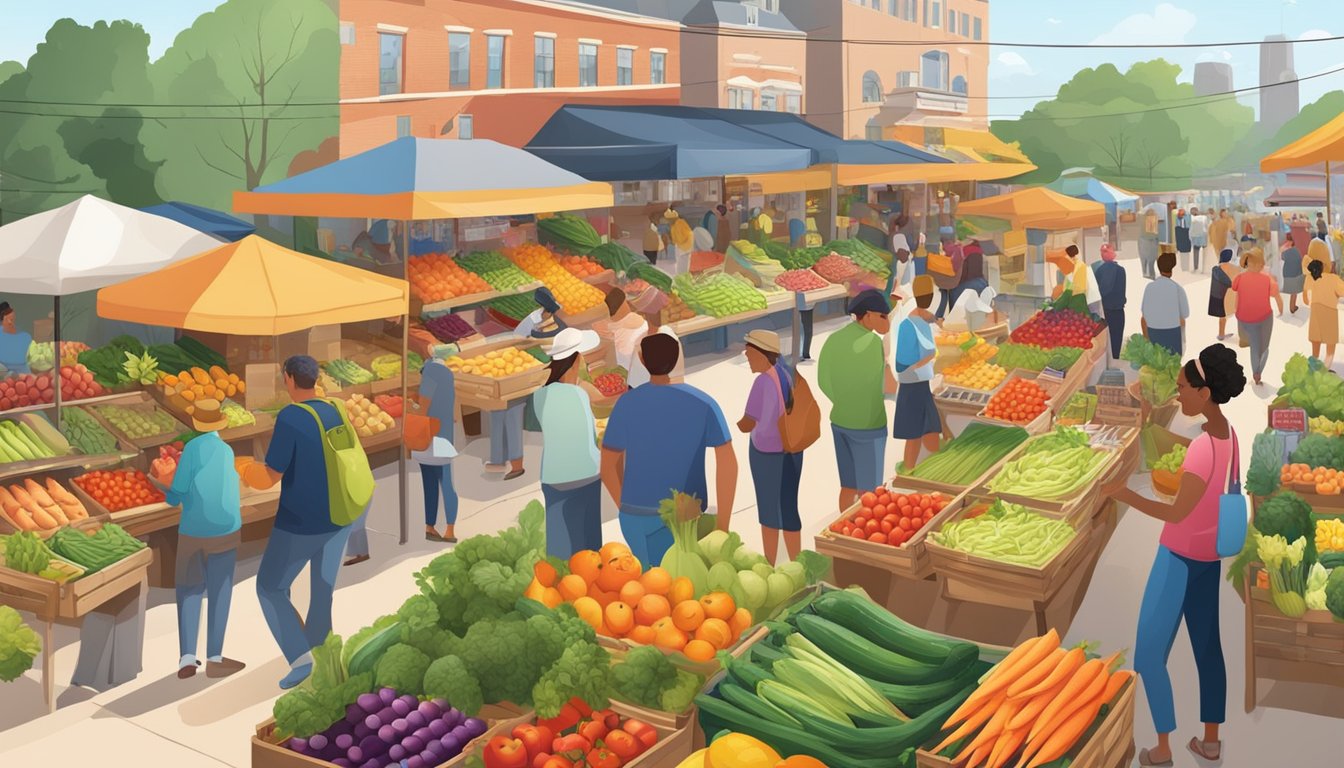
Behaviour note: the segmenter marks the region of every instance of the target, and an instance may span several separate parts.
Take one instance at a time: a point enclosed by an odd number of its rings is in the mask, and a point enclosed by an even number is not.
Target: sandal
[[[445,541],[444,537],[437,530],[425,532],[425,539],[428,541],[437,542],[441,542]]]
[[[1204,761],[1217,764],[1221,762],[1221,741],[1207,742],[1199,740],[1197,737],[1192,737],[1187,745],[1188,749],[1197,757]]]
[[[347,567],[360,564],[369,560],[370,556],[366,554],[362,554],[351,557],[342,564]]]
[[[1170,768],[1174,764],[1172,759],[1169,758],[1164,761],[1152,761],[1149,750],[1145,748],[1139,752],[1139,765],[1143,768]]]

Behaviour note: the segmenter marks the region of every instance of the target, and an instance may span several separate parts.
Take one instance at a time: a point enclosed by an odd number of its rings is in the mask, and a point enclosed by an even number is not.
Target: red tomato
[[[850,535],[853,537],[859,539],[865,539],[867,535],[865,528],[857,526],[852,529]]]
[[[884,534],[890,534],[894,527],[889,518],[882,520],[880,524],[881,528],[881,532]]]
[[[871,493],[864,493],[861,498],[861,503],[864,508],[871,508],[877,503],[878,503],[876,494]]]
[[[605,748],[617,755],[623,763],[628,762],[646,750],[643,743],[633,735],[623,730],[612,730],[604,741]]]
[[[557,737],[552,745],[552,753],[586,752],[592,748],[592,744],[586,739],[578,733],[573,733]]]
[[[883,544],[887,544],[887,535],[879,531],[871,534],[867,537],[869,541]]]
[[[864,527],[870,519],[867,515],[857,515],[854,519],[853,524],[857,527]]]
[[[587,753],[585,758],[588,768],[621,768],[622,764],[622,760],[615,753],[605,749],[595,748]]]
[[[911,519],[907,516],[903,516],[898,522],[899,527],[905,530],[910,530]]]
[[[484,761],[486,768],[527,768],[529,761],[527,750],[521,741],[503,736],[496,736],[489,741],[484,749]]]
[[[573,768],[572,762],[560,756],[552,755],[547,758],[539,767],[540,768]],[[538,767],[534,765],[534,768]]]
[[[869,520],[864,527],[866,532],[871,536],[871,534],[880,532],[881,529],[880,522],[876,520]]]
[[[878,504],[888,505],[893,501],[893,495],[885,491],[878,495]]]
[[[879,519],[885,516],[888,511],[888,507],[884,504],[877,504],[872,509],[872,515],[874,519]]]
[[[513,729],[511,734],[513,738],[522,742],[531,761],[548,751],[554,740],[553,734],[547,727],[530,724],[521,724]]]
[[[846,524],[838,531],[844,536],[850,536],[853,530],[853,526]]]
[[[609,730],[604,721],[592,720],[583,723],[579,725],[578,733],[591,743],[595,744],[602,740],[607,734]]]
[[[623,730],[635,736],[643,745],[645,749],[650,748],[656,744],[658,740],[658,734],[655,728],[648,724],[634,718],[630,718],[625,721],[622,726]]]
[[[578,712],[581,717],[588,717],[592,715],[593,711],[591,707],[581,699],[577,697],[573,697],[569,702]]]

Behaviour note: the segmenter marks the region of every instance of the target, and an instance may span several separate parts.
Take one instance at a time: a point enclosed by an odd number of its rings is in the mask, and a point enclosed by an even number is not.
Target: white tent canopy
[[[93,196],[84,196],[62,207],[33,215],[0,228],[0,285],[6,293],[60,296],[99,289],[158,269],[166,265],[218,246],[217,239],[165,218],[118,205]]]

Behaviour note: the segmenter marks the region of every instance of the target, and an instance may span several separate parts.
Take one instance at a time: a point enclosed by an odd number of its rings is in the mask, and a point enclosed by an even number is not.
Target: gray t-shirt
[[[455,381],[453,372],[439,359],[431,359],[426,362],[422,369],[422,376],[419,391],[421,398],[430,400],[430,404],[426,416],[439,419],[440,426],[437,436],[452,442],[454,438],[455,398]]]

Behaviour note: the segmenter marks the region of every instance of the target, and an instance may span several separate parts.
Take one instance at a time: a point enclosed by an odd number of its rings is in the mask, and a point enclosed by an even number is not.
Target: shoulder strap
[[[310,414],[316,422],[320,433],[325,432],[325,428],[321,421],[320,416],[315,409],[308,405],[307,403],[300,402],[298,403],[293,403],[293,405]]]
[[[1232,455],[1228,463],[1224,487],[1228,495],[1240,495],[1242,491],[1241,486],[1241,478],[1239,464],[1239,447],[1235,431],[1229,426],[1229,438],[1232,444]]]

